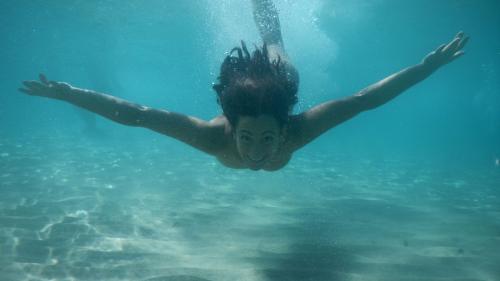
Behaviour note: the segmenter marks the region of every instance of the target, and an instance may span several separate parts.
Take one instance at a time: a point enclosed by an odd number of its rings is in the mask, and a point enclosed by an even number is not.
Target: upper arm
[[[328,101],[318,105],[298,115],[292,117],[289,130],[291,141],[295,151],[313,140],[320,135],[332,128],[348,120],[364,110],[364,108],[359,95],[354,95],[352,96],[337,100]]]
[[[140,126],[150,129],[157,132],[174,138],[183,142],[208,154],[213,155],[220,151],[223,146],[224,137],[224,125],[219,122],[210,122],[194,117],[167,111],[148,108],[144,110],[144,117]]]

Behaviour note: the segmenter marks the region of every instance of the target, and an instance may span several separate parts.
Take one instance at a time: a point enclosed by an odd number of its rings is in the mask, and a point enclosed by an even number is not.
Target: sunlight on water
[[[157,153],[168,154],[164,146],[150,146],[150,150],[131,150],[119,145],[99,151],[89,142],[78,140],[66,141],[53,139],[60,144],[59,153],[67,156],[53,171],[37,164],[25,164],[26,178],[39,178],[40,174],[29,171],[46,170],[56,174],[35,185],[21,178],[3,182],[3,196],[0,200],[0,242],[2,273],[9,280],[136,280],[137,275],[143,280],[229,280],[267,281],[274,280],[302,280],[296,276],[307,276],[317,280],[365,280],[369,276],[383,276],[385,280],[401,280],[400,276],[426,276],[430,270],[434,275],[426,280],[451,280],[455,277],[468,276],[474,280],[488,281],[494,266],[490,261],[498,260],[498,251],[485,251],[500,241],[496,218],[500,215],[498,198],[493,191],[500,175],[488,170],[459,170],[396,159],[379,160],[375,166],[370,159],[347,160],[346,155],[323,153],[314,157],[299,156],[285,170],[270,174],[229,170],[202,156],[156,157]],[[20,151],[10,150],[11,157],[2,167],[5,173],[15,173],[14,159],[18,159]],[[36,159],[40,153],[26,145],[25,159]],[[84,156],[70,166],[74,144]],[[122,160],[119,170],[113,165],[115,156],[127,154],[129,160]],[[136,164],[150,161],[150,169],[134,169]],[[472,273],[470,264],[481,264],[482,268]],[[79,181],[82,171],[91,181]],[[61,184],[59,175],[64,175],[68,183]],[[120,175],[113,180],[108,177],[116,172]],[[113,188],[105,188],[112,182]],[[21,187],[23,196],[18,195]]]

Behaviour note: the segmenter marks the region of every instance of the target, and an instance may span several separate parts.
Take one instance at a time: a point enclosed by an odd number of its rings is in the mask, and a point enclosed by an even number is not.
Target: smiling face
[[[278,121],[271,115],[264,114],[256,117],[244,116],[239,117],[234,133],[237,149],[241,159],[251,170],[258,170],[264,167],[276,154],[278,152],[284,138],[284,130],[280,128]]]

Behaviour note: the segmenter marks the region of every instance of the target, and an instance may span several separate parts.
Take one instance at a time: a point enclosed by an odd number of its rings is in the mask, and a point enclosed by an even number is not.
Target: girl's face
[[[233,135],[235,138],[237,149],[242,160],[251,170],[258,170],[264,167],[276,154],[283,141],[283,131],[280,127],[278,121],[271,115],[264,114],[257,117],[244,116],[240,116]]]

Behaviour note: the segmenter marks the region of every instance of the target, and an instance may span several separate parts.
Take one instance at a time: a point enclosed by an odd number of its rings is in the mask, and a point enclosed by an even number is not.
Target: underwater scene
[[[5,0],[0,3],[0,281],[97,280],[202,281],[500,281],[500,35],[500,2],[496,0],[399,1],[395,0],[197,0],[175,1],[151,0],[53,0]],[[228,106],[214,84],[222,83],[221,70],[238,68],[220,68],[228,55],[237,56],[242,39],[253,57],[265,41],[272,57],[275,45],[287,51],[278,57],[293,65],[300,76],[297,99],[283,128],[271,111],[254,117],[244,114],[231,124]],[[271,147],[274,136],[278,144],[265,152],[249,145],[253,126],[239,136],[246,123],[279,128],[266,131],[263,147]],[[221,138],[201,139],[198,129],[215,127],[224,137],[224,154],[210,150]],[[302,121],[297,144],[276,169],[271,164],[284,153],[294,136],[294,120]],[[367,97],[367,108],[356,110],[349,97]],[[128,113],[147,112],[157,108],[153,119],[131,114],[134,124],[126,120]],[[253,88],[254,72],[242,86]],[[321,115],[321,108],[331,108],[332,115]],[[261,123],[264,114],[272,121]]]

